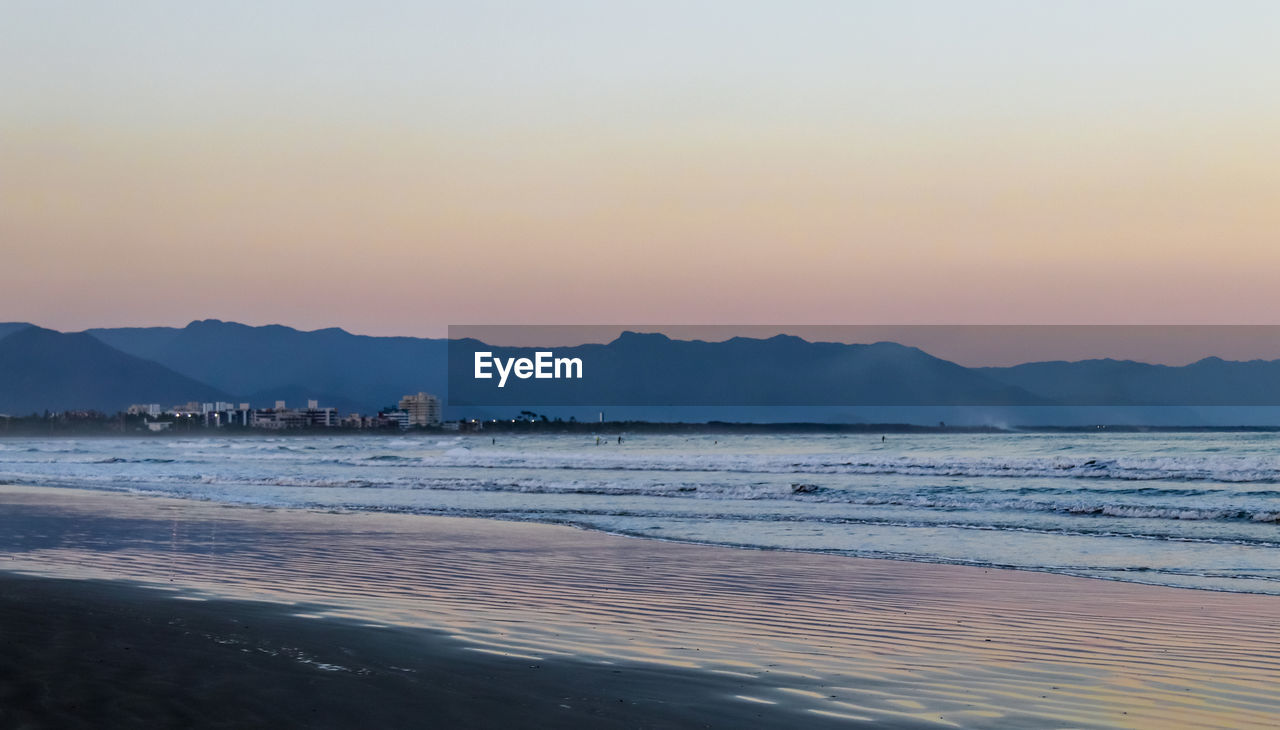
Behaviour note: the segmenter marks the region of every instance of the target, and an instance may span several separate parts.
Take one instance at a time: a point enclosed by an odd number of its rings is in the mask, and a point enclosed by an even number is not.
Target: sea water
[[[1193,588],[1280,594],[1280,433],[1112,433],[1036,433],[881,435],[877,434],[627,435],[622,442],[593,435],[357,436],[298,436],[0,439],[0,483],[120,490],[238,504],[337,510],[397,512],[560,523],[633,536],[771,550],[799,550],[853,556],[1016,568]]]

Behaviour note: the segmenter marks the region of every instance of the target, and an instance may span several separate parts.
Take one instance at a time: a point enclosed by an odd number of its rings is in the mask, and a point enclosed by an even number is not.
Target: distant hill
[[[0,324],[0,340],[13,333],[32,326],[31,324],[19,322],[5,322]]]
[[[494,398],[493,383],[461,377],[453,389],[450,417],[511,417],[525,404],[545,413],[595,417],[595,406],[611,406],[609,417],[702,420],[709,418],[823,420],[822,407],[849,406],[838,418],[918,421],[943,408],[982,404],[991,422],[1056,423],[1074,405],[1123,409],[1130,423],[1162,418],[1191,423],[1202,416],[1168,407],[1228,406],[1253,407],[1280,403],[1280,361],[1231,362],[1212,357],[1180,368],[1116,360],[1031,363],[1005,368],[966,368],[914,348],[891,343],[855,344],[812,342],[786,335],[765,339],[735,338],[721,342],[673,340],[663,335],[628,332],[609,343],[554,349],[558,357],[581,357],[587,365],[584,380],[524,380]],[[449,359],[454,357],[455,373],[470,373],[475,349],[486,349],[501,357],[529,356],[533,349],[491,347],[475,341],[369,336],[354,335],[338,328],[304,331],[277,325],[259,327],[207,319],[181,327],[98,329],[79,334],[62,334],[23,323],[0,323],[0,413],[87,408],[114,410],[135,402],[247,401],[260,408],[280,399],[295,407],[312,398],[340,410],[370,413],[420,389],[445,396]],[[1243,413],[1248,422],[1272,417]]]
[[[183,332],[183,328],[167,327],[129,327],[125,328],[99,329],[85,330],[86,333],[121,351],[149,360],[155,360],[163,352],[170,342]]]
[[[387,405],[394,405],[403,394],[422,391],[444,394],[446,383],[445,362],[446,340],[405,337],[376,337],[355,335],[338,328],[304,331],[279,325],[253,326],[211,319],[193,322],[183,328],[128,328],[87,330],[88,334],[117,349],[159,363],[175,371],[228,392],[244,394],[257,406],[282,398],[294,405],[284,392],[323,394],[322,405],[334,405],[343,410],[370,412]]]
[[[234,400],[227,393],[173,371],[161,365],[121,352],[84,333],[67,334],[29,325],[0,339],[0,412],[16,415],[45,411],[93,409],[113,413],[135,403],[160,403],[166,407],[191,400],[205,401]]]
[[[544,404],[723,405],[825,405],[831,402],[898,405],[976,402],[1018,405],[1043,404],[1044,398],[915,349],[889,343],[862,345],[810,342],[784,335],[768,339],[736,338],[723,342],[673,340],[662,335],[627,333],[611,343],[557,349],[558,354],[588,357],[594,377],[583,382],[541,381],[536,394],[526,388],[515,402]],[[257,327],[207,319],[181,327],[94,329],[87,332],[108,344],[258,404],[309,394],[342,410],[372,411],[396,403],[401,395],[422,390],[444,395],[447,388],[448,341],[407,337],[375,337],[356,335],[334,328],[306,332],[278,325]],[[455,357],[471,358],[465,345],[454,348]],[[498,353],[518,354],[525,351],[497,348]],[[466,398],[465,384],[453,394]],[[657,371],[667,375],[659,380],[650,376]]]
[[[1030,363],[1011,367],[975,369],[999,381],[1032,392],[1062,405],[1118,405],[1243,406],[1280,405],[1280,361],[1226,361],[1214,356],[1183,366],[1157,365],[1126,360],[1100,359],[1069,362],[1061,361]]]
[[[674,340],[660,334],[624,333],[611,343],[554,349],[556,357],[581,358],[586,365],[582,380],[512,380],[500,391],[492,381],[461,378],[450,393],[453,403],[510,404],[773,406],[788,405],[890,405],[895,406],[975,404],[994,405],[1041,405],[1048,402],[1040,396],[916,349],[893,343],[855,344],[812,342],[785,334],[766,339],[734,338],[721,342]],[[450,351],[453,373],[470,373],[476,350],[486,350],[501,358],[532,357],[533,348],[491,348],[475,340],[461,340]]]

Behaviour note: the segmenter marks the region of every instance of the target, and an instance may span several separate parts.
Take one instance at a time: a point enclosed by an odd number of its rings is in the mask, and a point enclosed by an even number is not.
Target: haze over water
[[[0,482],[142,492],[242,504],[464,516],[572,524],[603,531],[670,540],[935,562],[1001,566],[1183,587],[1280,594],[1280,435],[1268,433],[1118,434],[1012,434],[850,435],[627,435],[622,445],[587,435],[468,437],[299,437],[256,439],[10,439],[0,442]]]

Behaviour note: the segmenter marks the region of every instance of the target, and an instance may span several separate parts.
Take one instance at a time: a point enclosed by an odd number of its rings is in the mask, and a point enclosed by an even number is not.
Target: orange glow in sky
[[[1120,2],[1063,4],[902,2],[508,4],[470,4],[232,4],[201,10],[154,2],[128,5],[18,3],[0,32],[0,318],[60,328],[182,323],[204,317],[381,334],[441,335],[449,323],[1275,323],[1280,307],[1280,66],[1273,55],[1280,14],[1275,3]]]

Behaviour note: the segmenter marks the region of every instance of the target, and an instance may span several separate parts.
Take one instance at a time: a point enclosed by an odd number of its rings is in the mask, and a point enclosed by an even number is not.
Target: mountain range
[[[87,410],[114,412],[136,402],[185,403],[190,400],[207,401],[232,400],[226,392],[174,371],[158,363],[120,351],[85,333],[64,333],[33,326],[13,328],[0,341],[0,412],[23,414],[42,411]]]
[[[1180,367],[1121,360],[1039,362],[1000,368],[969,368],[896,343],[849,344],[808,341],[785,335],[765,339],[735,338],[719,342],[673,340],[664,335],[627,332],[610,343],[556,349],[556,356],[579,357],[591,364],[582,380],[525,380],[496,397],[491,383],[461,377],[454,385],[447,417],[506,417],[514,406],[543,404],[631,406],[628,417],[661,419],[664,406],[684,420],[715,419],[718,407],[735,407],[742,420],[767,419],[784,406],[953,406],[972,403],[1031,410],[1064,406],[1255,406],[1280,404],[1280,361],[1228,361],[1213,357]],[[500,357],[529,356],[531,349],[491,347],[477,341],[355,335],[337,328],[303,331],[279,325],[257,326],[202,319],[183,327],[107,328],[67,334],[23,323],[0,323],[0,413],[22,414],[47,410],[91,409],[113,412],[133,403],[250,402],[257,408],[281,399],[294,405],[313,398],[346,412],[372,412],[395,403],[402,394],[424,391],[445,395],[449,371],[470,373],[472,354],[481,347]]]
[[[375,337],[355,335],[338,328],[304,331],[278,325],[256,327],[216,320],[200,320],[181,328],[156,327],[146,328],[89,329],[86,333],[117,349],[154,362],[258,405],[281,400],[292,403],[314,398],[343,412],[371,412],[396,403],[403,394],[423,391],[444,394],[446,340],[405,337]]]
[[[764,339],[738,337],[716,342],[672,339],[662,334],[625,332],[611,342],[553,349],[555,357],[576,358],[586,363],[583,379],[510,379],[501,389],[493,381],[464,377],[451,384],[450,402],[459,405],[537,405],[541,404],[639,406],[812,406],[845,405],[896,406],[980,404],[985,405],[1044,405],[1049,402],[1028,389],[1005,384],[996,377],[933,356],[921,350],[894,343],[852,344],[808,341],[786,334]],[[475,351],[486,351],[503,360],[534,357],[534,348],[496,348],[472,339],[460,339],[449,345],[449,373],[471,374]]]

